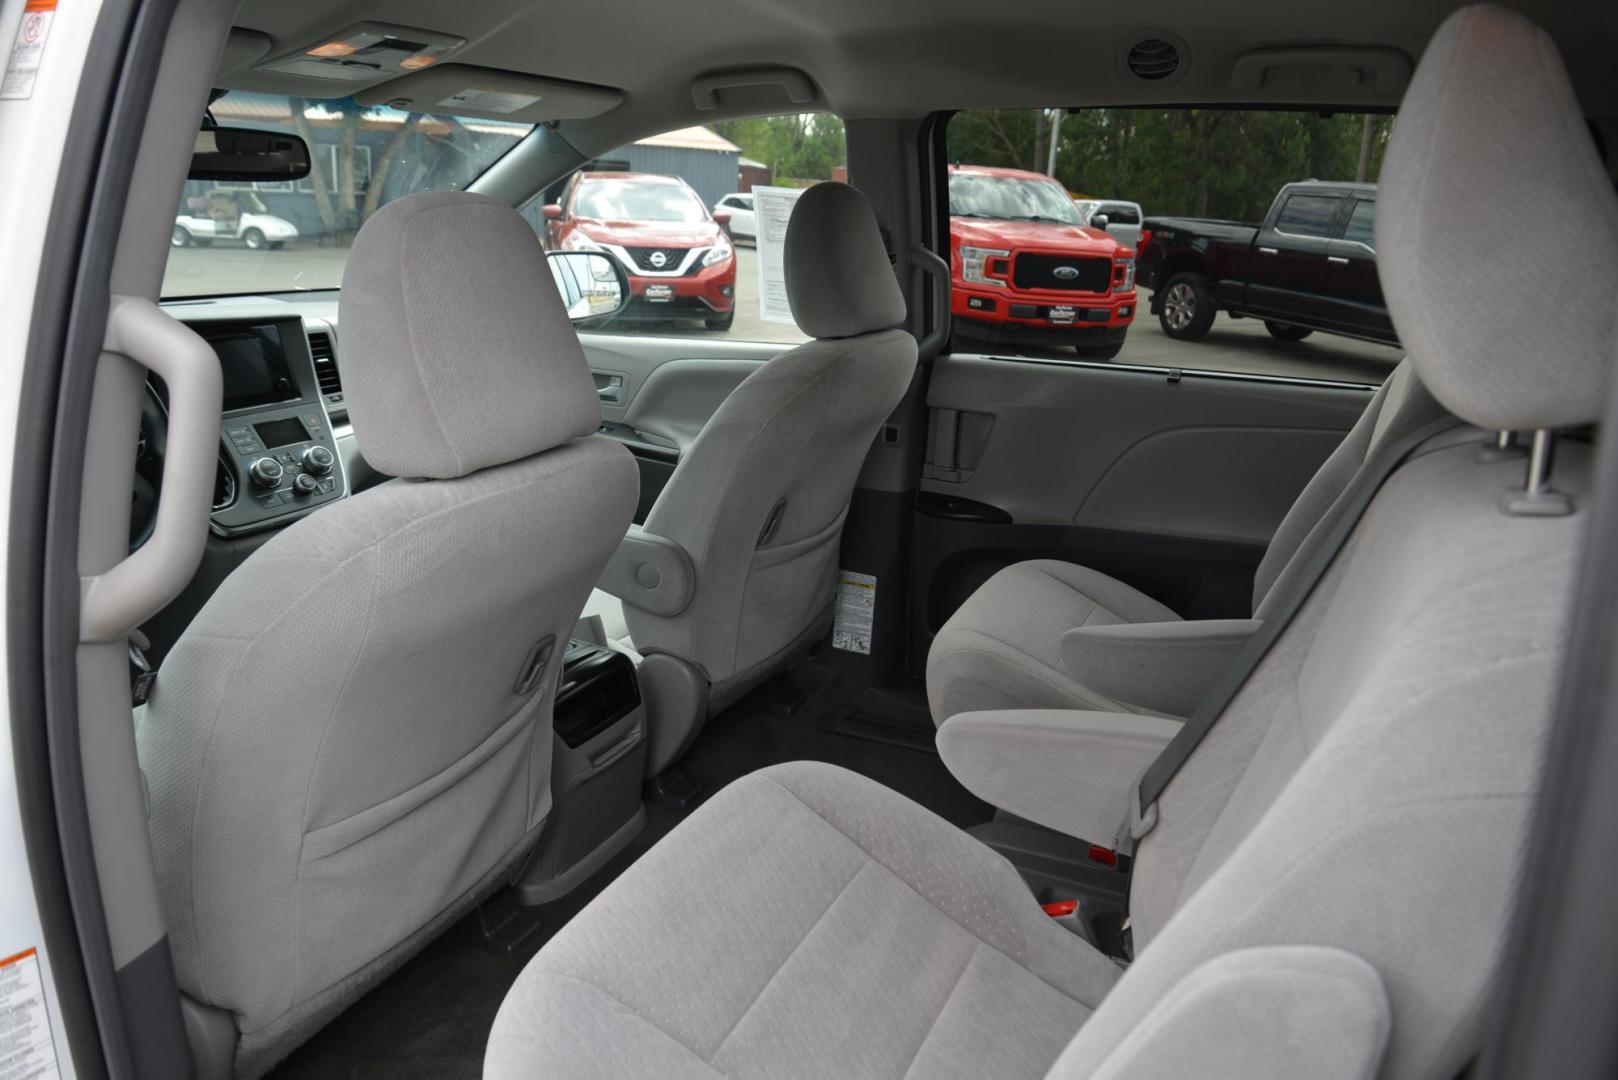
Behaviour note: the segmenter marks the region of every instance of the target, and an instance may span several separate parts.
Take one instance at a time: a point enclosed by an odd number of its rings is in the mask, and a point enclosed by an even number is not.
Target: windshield
[[[387,106],[362,107],[352,99],[318,100],[233,90],[212,104],[210,111],[219,124],[295,132],[310,145],[312,170],[299,181],[249,182],[186,181],[178,205],[162,290],[164,298],[339,288],[349,248],[360,225],[388,201],[419,192],[463,189],[532,130],[527,124],[400,111]]]
[[[698,223],[709,219],[706,208],[692,192],[680,184],[619,179],[585,179],[580,181],[573,208],[574,216],[606,221]]]
[[[1063,187],[1054,180],[1039,180],[966,173],[952,173],[949,178],[950,215],[1011,220],[1040,221],[1077,225],[1084,224],[1077,208]]]

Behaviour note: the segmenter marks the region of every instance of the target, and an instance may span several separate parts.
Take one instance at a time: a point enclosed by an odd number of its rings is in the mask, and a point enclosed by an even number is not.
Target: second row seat
[[[1031,560],[1008,566],[989,579],[950,617],[932,642],[926,669],[928,701],[936,725],[962,712],[1026,708],[1084,709],[1186,717],[1266,614],[1270,600],[1335,523],[1359,474],[1378,451],[1442,416],[1444,411],[1418,379],[1409,359],[1403,360],[1371,400],[1359,420],[1308,483],[1281,522],[1256,572],[1250,619],[1188,621],[1130,585],[1092,569],[1059,560]]]

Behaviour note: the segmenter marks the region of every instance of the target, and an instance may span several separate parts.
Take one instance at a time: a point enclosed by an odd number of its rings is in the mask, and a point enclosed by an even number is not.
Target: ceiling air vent
[[[1184,74],[1189,62],[1189,53],[1183,41],[1171,34],[1158,30],[1137,35],[1126,42],[1119,55],[1120,67],[1128,77],[1139,82],[1162,85],[1175,80]]]
[[[341,394],[342,390],[340,376],[335,359],[330,334],[323,332],[312,332],[308,336],[320,390],[323,395]]]

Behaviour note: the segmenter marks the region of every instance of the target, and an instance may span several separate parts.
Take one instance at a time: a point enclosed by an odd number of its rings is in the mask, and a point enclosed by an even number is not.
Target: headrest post
[[[1566,495],[1550,488],[1550,477],[1554,464],[1555,432],[1547,428],[1539,428],[1532,433],[1523,489],[1508,489],[1502,499],[1502,510],[1515,516],[1565,516],[1573,511],[1572,500]]]
[[[1492,441],[1479,447],[1476,456],[1479,463],[1490,463],[1504,459],[1522,456],[1525,450],[1517,441],[1517,432],[1509,430],[1499,430]]]

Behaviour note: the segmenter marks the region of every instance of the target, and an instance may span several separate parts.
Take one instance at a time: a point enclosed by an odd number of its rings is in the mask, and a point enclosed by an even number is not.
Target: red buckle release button
[[[1099,845],[1091,845],[1088,855],[1090,861],[1104,865],[1116,867],[1118,863],[1118,857],[1115,851]]]
[[[1073,915],[1078,906],[1078,900],[1062,900],[1043,904],[1042,908],[1051,917],[1059,918]]]

